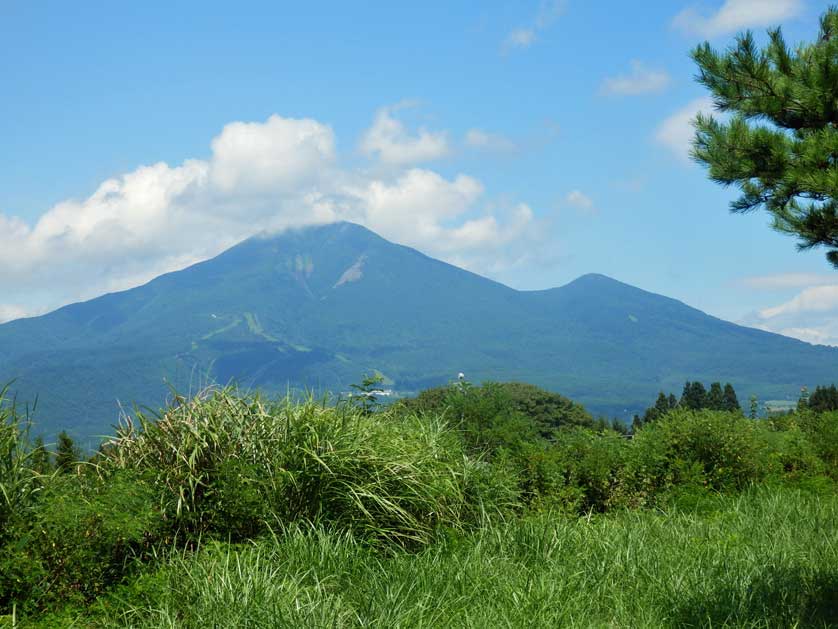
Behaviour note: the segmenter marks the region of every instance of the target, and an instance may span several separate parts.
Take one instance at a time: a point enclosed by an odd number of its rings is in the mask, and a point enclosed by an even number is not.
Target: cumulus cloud
[[[475,149],[491,152],[507,153],[516,151],[518,147],[512,140],[500,134],[490,133],[478,128],[473,128],[467,131],[465,138],[465,142],[466,146]]]
[[[361,153],[371,157],[376,157],[385,164],[400,165],[426,162],[446,156],[450,150],[448,138],[446,132],[431,132],[421,127],[415,134],[411,134],[402,121],[395,117],[396,111],[412,106],[408,103],[401,103],[396,105],[382,108],[377,112],[373,124],[365,133],[360,144]]]
[[[673,20],[673,25],[681,30],[708,38],[731,33],[746,28],[772,26],[784,20],[795,17],[801,13],[804,5],[803,0],[726,0],[716,12],[709,15],[702,14],[694,7],[688,7],[676,15]]]
[[[780,304],[762,309],[746,317],[743,323],[766,330],[794,337],[812,343],[838,345],[838,283],[834,283],[807,287],[790,299]]]
[[[86,198],[65,200],[46,211],[34,225],[0,212],[0,319],[16,318],[108,292],[128,288],[217,254],[237,242],[260,231],[277,231],[290,226],[346,220],[362,223],[387,238],[422,249],[428,253],[483,273],[514,262],[542,237],[531,209],[523,203],[500,211],[485,196],[483,183],[464,173],[447,178],[429,169],[394,167],[382,175],[341,167],[332,128],[312,119],[284,118],[276,115],[263,122],[230,122],[213,141],[209,159],[188,159],[176,166],[157,162],[104,181]]]
[[[631,70],[628,74],[607,78],[603,82],[599,91],[606,95],[627,95],[632,96],[663,91],[669,84],[671,79],[666,71],[650,68],[638,60],[632,60],[631,65]]]
[[[690,151],[693,138],[695,133],[693,123],[699,113],[709,114],[713,113],[713,100],[708,97],[703,97],[694,100],[665,119],[657,128],[654,138],[657,143],[667,148],[681,160],[687,164],[690,160]]]
[[[549,28],[564,11],[565,5],[564,0],[554,0],[550,1],[543,1],[540,5],[539,10],[529,24],[517,27],[510,31],[502,43],[502,52],[507,53],[515,49],[526,49],[536,42],[540,35]]]
[[[224,191],[248,191],[255,192],[297,189],[301,184],[311,182],[335,156],[334,134],[329,127],[310,119],[287,119],[273,114],[265,123],[235,122],[228,124],[212,142],[213,157],[211,174],[214,185]]]

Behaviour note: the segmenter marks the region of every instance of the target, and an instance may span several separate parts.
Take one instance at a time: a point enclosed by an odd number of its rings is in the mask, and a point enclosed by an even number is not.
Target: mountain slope
[[[0,382],[12,380],[20,400],[39,398],[40,430],[50,435],[64,426],[83,439],[106,433],[117,416],[116,400],[158,406],[167,393],[166,382],[184,393],[215,380],[285,392],[289,386],[343,392],[365,372],[380,370],[395,391],[407,393],[448,381],[461,370],[472,380],[524,380],[562,393],[587,404],[592,411],[624,416],[649,404],[659,389],[679,392],[685,379],[732,381],[743,398],[750,393],[772,397],[794,395],[801,385],[832,380],[838,351],[721,321],[676,301],[597,275],[586,275],[561,288],[523,293],[390,242],[355,224],[340,223],[285,232],[279,236],[249,239],[211,260],[160,277],[143,286],[65,307],[45,316],[0,324]]]

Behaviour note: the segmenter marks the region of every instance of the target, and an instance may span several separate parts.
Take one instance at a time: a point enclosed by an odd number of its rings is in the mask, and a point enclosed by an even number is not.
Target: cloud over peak
[[[308,118],[298,119],[274,115],[261,122],[231,122],[213,140],[209,159],[188,159],[174,166],[161,162],[141,167],[103,182],[86,198],[64,200],[46,211],[34,225],[0,212],[0,284],[5,289],[0,301],[0,319],[10,319],[144,283],[154,277],[213,256],[241,240],[262,231],[276,231],[292,226],[344,220],[359,222],[389,238],[478,271],[496,270],[532,252],[533,244],[541,238],[533,212],[524,204],[500,210],[484,199],[484,185],[465,173],[447,177],[428,169],[402,166],[408,161],[441,154],[440,137],[427,131],[409,135],[385,108],[376,121],[390,132],[376,137],[390,138],[376,149],[380,158],[391,160],[383,173],[351,169],[341,166],[334,133],[328,125]]]

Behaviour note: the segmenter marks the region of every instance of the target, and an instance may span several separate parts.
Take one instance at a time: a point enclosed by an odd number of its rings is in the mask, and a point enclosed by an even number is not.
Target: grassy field
[[[319,528],[297,528],[256,543],[237,546],[213,542],[198,552],[180,555],[154,573],[143,576],[98,602],[81,616],[45,617],[39,626],[63,625],[115,627],[476,627],[838,627],[838,502],[837,497],[784,488],[762,487],[735,497],[710,498],[692,510],[629,511],[575,519],[543,513],[517,521],[491,524],[471,534],[438,541],[418,554],[381,554],[355,541],[351,535],[328,533]]]
[[[457,388],[452,395],[371,412],[351,406],[264,400],[224,390],[176,403],[160,418],[126,423],[92,460],[53,469],[25,439],[25,427],[7,406],[0,438],[0,627],[823,627],[838,626],[838,414],[801,413],[769,421],[751,421],[739,413],[677,410],[647,425],[629,440],[606,428],[595,428],[591,418],[557,398],[548,406],[539,390],[516,387]]]

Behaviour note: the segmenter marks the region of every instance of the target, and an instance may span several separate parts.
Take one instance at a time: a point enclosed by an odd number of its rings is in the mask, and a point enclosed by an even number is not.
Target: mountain
[[[12,381],[18,400],[38,400],[37,431],[52,435],[63,427],[90,445],[118,419],[117,399],[129,409],[135,403],[157,408],[169,393],[167,383],[180,392],[191,392],[212,381],[280,392],[305,387],[315,391],[345,392],[367,372],[381,371],[388,387],[403,395],[449,381],[462,371],[471,380],[522,380],[554,390],[585,404],[593,412],[626,417],[652,403],[659,389],[679,393],[685,380],[731,381],[744,401],[752,392],[764,399],[796,395],[801,385],[832,382],[838,362],[838,350],[728,323],[672,299],[650,293],[600,275],[586,275],[562,287],[540,291],[519,291],[387,241],[355,223],[339,223],[288,231],[276,236],[251,238],[212,259],[161,277],[137,288],[70,305],[46,315],[0,324],[0,382]]]

